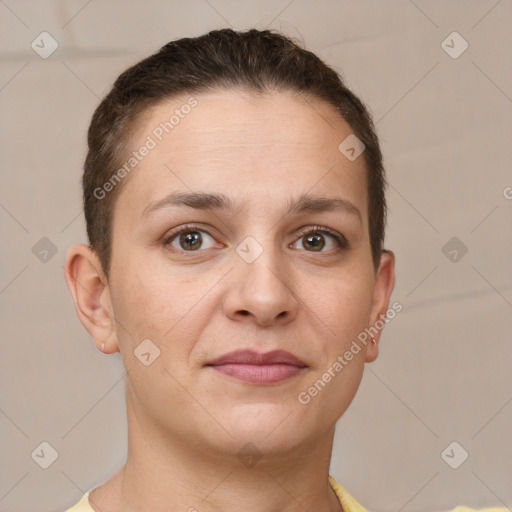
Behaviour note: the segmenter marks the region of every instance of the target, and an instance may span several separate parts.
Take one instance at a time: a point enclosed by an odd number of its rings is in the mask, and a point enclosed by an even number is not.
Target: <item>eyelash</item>
[[[338,245],[338,250],[345,250],[349,248],[348,240],[341,234],[329,228],[322,226],[316,225],[316,226],[304,228],[299,234],[299,238],[300,238],[308,234],[315,234],[330,235],[335,240]],[[309,252],[315,252],[314,250]]]
[[[338,245],[337,251],[346,250],[350,248],[349,243],[345,236],[327,227],[317,225],[312,227],[308,227],[301,230],[298,239],[308,234],[319,234],[332,236]],[[200,231],[208,233],[211,236],[206,230],[195,224],[187,224],[170,233],[163,241],[164,246],[170,245],[175,238],[185,232]],[[198,251],[186,251],[182,250],[183,253],[193,253]],[[315,251],[307,251],[310,252],[317,252]]]

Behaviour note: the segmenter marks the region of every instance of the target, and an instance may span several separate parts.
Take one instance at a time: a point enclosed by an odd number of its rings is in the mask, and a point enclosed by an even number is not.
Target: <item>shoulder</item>
[[[350,495],[347,490],[340,485],[333,477],[329,475],[329,481],[343,508],[344,512],[367,512],[369,511],[356,501],[355,498]],[[475,508],[461,505],[451,509],[442,511],[445,512],[511,512],[511,509],[506,507],[497,507]]]
[[[89,503],[88,497],[89,493],[88,491],[80,500],[78,503],[77,503],[72,507],[66,510],[65,512],[94,512]]]
[[[493,507],[477,508],[473,508],[466,506],[461,505],[445,512],[510,512],[510,509],[505,507]]]
[[[369,512],[361,505],[349,494],[347,490],[342,487],[330,474],[329,476],[329,482],[331,486],[339,500],[344,512]]]

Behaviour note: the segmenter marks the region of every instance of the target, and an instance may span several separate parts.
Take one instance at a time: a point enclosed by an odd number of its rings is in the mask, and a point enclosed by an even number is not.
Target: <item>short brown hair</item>
[[[365,146],[364,157],[367,169],[369,233],[374,268],[378,267],[383,246],[386,220],[385,177],[380,147],[371,116],[361,101],[344,84],[340,76],[313,53],[304,49],[289,38],[275,31],[253,29],[243,32],[222,28],[194,38],[184,38],[168,43],[157,52],[124,71],[116,80],[111,90],[95,110],[88,132],[88,153],[85,161],[83,179],[84,209],[90,246],[98,255],[104,271],[108,278],[111,256],[112,224],[115,201],[122,187],[117,186],[99,199],[97,192],[125,162],[131,137],[141,113],[163,101],[179,95],[206,92],[221,89],[242,89],[263,93],[267,91],[292,91],[325,101],[336,109]]]

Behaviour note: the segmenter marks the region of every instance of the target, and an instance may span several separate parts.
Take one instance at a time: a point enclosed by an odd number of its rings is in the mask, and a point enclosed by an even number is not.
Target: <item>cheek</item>
[[[348,272],[339,277],[328,281],[322,290],[318,290],[313,299],[311,295],[307,302],[318,318],[322,320],[326,326],[330,328],[331,340],[334,334],[338,342],[338,348],[350,340],[368,325],[372,304],[372,279],[357,272]]]
[[[372,301],[372,279],[355,272],[338,279],[329,286],[327,291],[313,299],[308,304],[315,314],[311,316],[320,318],[324,327],[325,336],[320,336],[318,342],[322,344],[323,354],[321,365],[317,367],[305,381],[297,397],[300,409],[308,418],[314,417],[315,421],[325,424],[331,424],[345,412],[356,394],[363,374],[366,346],[358,340],[358,335],[368,326]]]
[[[204,312],[209,302],[204,299],[213,284],[204,279],[186,279],[169,270],[165,272],[153,266],[149,268],[124,265],[122,276],[119,274],[113,289],[113,306],[115,317],[118,322],[117,331],[120,349],[128,354],[144,339],[151,339],[161,351],[161,361],[175,368],[180,361],[186,360],[210,313]]]

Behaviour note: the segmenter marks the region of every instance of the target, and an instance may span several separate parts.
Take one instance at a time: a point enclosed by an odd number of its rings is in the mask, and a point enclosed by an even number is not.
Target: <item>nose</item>
[[[243,249],[234,255],[234,267],[229,277],[228,289],[224,303],[225,314],[232,320],[256,323],[261,326],[269,326],[275,324],[282,326],[294,320],[300,303],[292,288],[291,277],[291,271],[279,249],[268,245],[259,244],[261,253],[254,261],[245,257]]]

